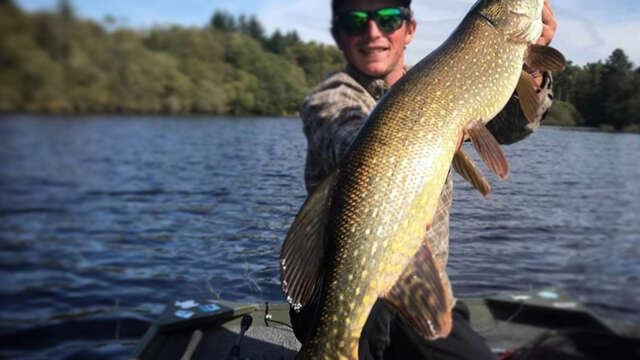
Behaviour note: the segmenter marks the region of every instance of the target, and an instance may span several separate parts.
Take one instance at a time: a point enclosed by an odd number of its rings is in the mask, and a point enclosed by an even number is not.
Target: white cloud
[[[555,13],[558,23],[558,28],[553,45],[565,53],[569,59],[580,65],[601,60],[605,61],[615,48],[622,48],[636,65],[640,65],[640,42],[632,40],[636,34],[640,34],[640,22],[627,20],[632,11],[622,12],[612,7],[608,10],[604,8],[593,9],[588,7],[581,7],[571,6],[571,2],[576,0],[568,0],[556,9]],[[634,12],[640,14],[640,9]]]
[[[552,45],[564,53],[567,58],[577,64],[584,64],[588,62],[594,62],[602,58],[601,53],[604,41],[598,33],[592,28],[590,23],[586,19],[572,18],[568,17],[558,19],[559,24]]]

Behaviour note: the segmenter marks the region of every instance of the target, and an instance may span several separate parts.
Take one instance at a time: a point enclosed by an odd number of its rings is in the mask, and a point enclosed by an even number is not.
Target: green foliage
[[[59,18],[63,21],[68,22],[72,21],[75,17],[75,14],[72,6],[69,0],[59,0],[58,3],[58,14]]]
[[[5,7],[11,7],[15,8],[15,4],[14,4],[13,0],[0,0],[0,7],[4,8]]]
[[[329,74],[343,69],[346,65],[345,61],[340,51],[336,47],[320,44],[313,42],[307,43],[298,43],[290,47],[286,50],[285,55],[289,60],[295,63],[303,70],[306,75],[308,83],[311,87],[317,84]]]
[[[583,125],[583,119],[581,115],[574,106],[570,103],[563,101],[559,100],[555,100],[552,105],[547,116],[544,121],[544,125],[567,126],[578,126]]]
[[[229,13],[225,11],[218,10],[214,13],[210,22],[211,28],[221,31],[236,31],[237,27],[235,18]]]
[[[634,122],[634,114],[630,111],[632,98],[638,93],[637,82],[633,75],[633,65],[622,50],[616,49],[611,55],[605,64],[602,75],[603,89],[605,93],[604,103],[604,107],[608,117],[607,122],[611,124],[616,130],[621,130],[630,125]]]
[[[8,36],[3,39],[0,49],[3,55],[3,63],[11,65],[0,70],[1,88],[3,102],[2,106],[3,110],[49,111],[68,110],[68,106],[60,94],[64,92],[64,76],[62,66],[56,62],[28,36],[17,34],[13,36]],[[19,65],[20,71],[12,70]]]
[[[297,32],[293,31],[289,32],[284,35],[279,31],[281,30],[276,30],[270,38],[263,40],[264,45],[267,50],[274,53],[279,54],[284,54],[289,48],[300,44],[300,40]]]
[[[96,22],[77,19],[69,0],[59,0],[57,9],[53,12],[24,13],[11,0],[0,0],[0,111],[75,112],[117,112],[293,115],[297,113],[305,94],[330,73],[343,69],[346,63],[337,47],[301,41],[296,31],[282,32],[278,29],[268,37],[256,16],[233,16],[224,11],[215,11],[207,28],[161,27],[140,31],[113,28],[107,20],[108,31]],[[625,131],[638,131],[640,127],[640,68],[635,68],[623,51],[617,48],[606,61],[579,66],[570,63],[564,71],[554,74],[554,90],[556,98],[547,123],[599,127]]]
[[[267,37],[262,26],[255,16],[236,18],[223,11],[215,11],[208,28],[160,27],[139,31],[113,28],[114,21],[104,21],[109,31],[97,23],[76,18],[68,0],[60,0],[55,12],[24,13],[9,0],[0,0],[0,111],[74,112],[186,113],[290,115],[297,113],[304,96],[327,72],[344,66],[344,62],[335,47],[303,43],[294,30],[283,35],[279,30]]]
[[[558,99],[567,101],[574,105],[583,118],[585,126],[596,127],[607,130],[626,131],[635,131],[640,125],[640,68],[635,69],[622,49],[615,49],[605,62],[589,63],[582,67],[570,65],[563,71],[555,74],[554,91]]]
[[[265,31],[262,25],[254,15],[248,18],[242,14],[238,19],[238,31],[258,40],[262,40],[264,37],[264,33]]]
[[[12,1],[8,0],[2,0],[0,3],[0,37],[11,32],[14,32],[18,30],[22,30],[22,28],[16,28],[16,26],[23,25],[25,21],[24,17],[18,8],[14,5]]]

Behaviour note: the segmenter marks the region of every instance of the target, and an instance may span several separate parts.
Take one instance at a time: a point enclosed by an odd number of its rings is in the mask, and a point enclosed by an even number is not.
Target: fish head
[[[542,33],[542,12],[544,4],[544,0],[478,0],[473,10],[489,22],[492,26],[505,35],[508,39],[512,41],[530,44],[535,43]]]

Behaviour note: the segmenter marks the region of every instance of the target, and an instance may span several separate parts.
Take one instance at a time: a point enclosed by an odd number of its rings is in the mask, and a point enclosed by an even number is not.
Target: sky
[[[112,15],[120,25],[137,28],[147,28],[158,25],[205,26],[216,10],[225,10],[235,15],[256,15],[269,34],[278,29],[285,32],[295,29],[303,40],[334,44],[329,32],[330,12],[329,1],[317,0],[171,0],[71,0],[77,15],[81,17],[102,21],[107,14]],[[640,65],[640,0],[550,0],[558,25],[552,45],[565,54],[568,59],[579,65],[606,59],[615,48],[622,48],[636,67]],[[445,40],[476,0],[414,0],[412,6],[418,25],[416,36],[407,49],[407,63],[414,64]],[[53,9],[58,0],[13,0],[25,10]]]

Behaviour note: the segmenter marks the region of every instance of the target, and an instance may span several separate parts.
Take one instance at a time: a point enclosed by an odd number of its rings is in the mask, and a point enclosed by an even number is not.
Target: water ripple
[[[277,260],[282,240],[306,195],[302,180],[306,145],[299,120],[263,118],[236,119],[196,117],[88,117],[82,118],[11,116],[0,119],[0,166],[0,275],[4,279],[0,294],[0,344],[6,357],[59,358],[74,356],[89,358],[126,358],[140,334],[168,300],[191,298],[222,298],[239,301],[282,300]],[[637,165],[640,143],[639,136],[542,129],[530,139],[504,149],[513,169],[509,180],[499,183],[490,178],[494,192],[485,200],[456,175],[451,225],[451,253],[448,268],[457,296],[482,296],[500,290],[523,290],[544,286],[562,287],[605,316],[640,322],[640,237],[640,169]],[[95,336],[85,335],[84,328],[93,327]],[[26,344],[35,337],[43,340]]]

